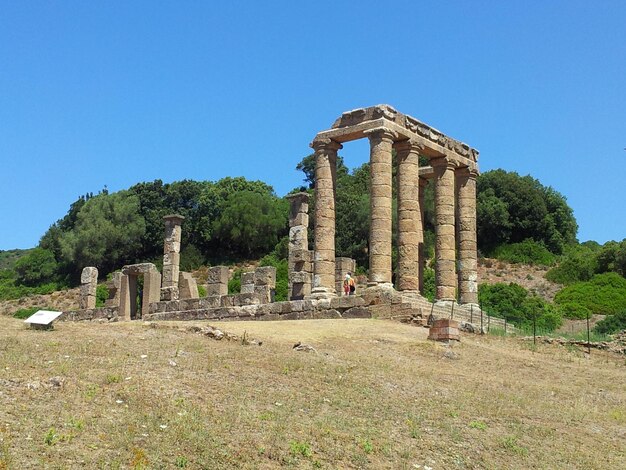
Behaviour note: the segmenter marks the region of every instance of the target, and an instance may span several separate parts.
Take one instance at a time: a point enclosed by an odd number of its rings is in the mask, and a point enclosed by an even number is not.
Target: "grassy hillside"
[[[623,445],[626,422],[625,358],[594,352],[589,359],[578,351],[545,344],[535,349],[517,340],[464,335],[461,343],[450,348],[426,340],[426,329],[378,320],[345,320],[224,323],[223,329],[264,341],[262,347],[215,340],[161,323],[153,327],[139,323],[89,324],[58,324],[54,332],[27,331],[20,321],[0,316],[0,468],[426,468],[626,468],[626,451]],[[297,340],[312,345],[318,352],[295,352],[291,347]]]

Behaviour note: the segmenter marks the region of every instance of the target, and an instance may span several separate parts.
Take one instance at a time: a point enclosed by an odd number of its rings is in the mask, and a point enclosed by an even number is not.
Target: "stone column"
[[[301,192],[285,196],[290,202],[289,227],[289,236],[288,277],[288,284],[289,300],[301,300],[310,295],[311,291],[312,278],[311,253],[308,248],[309,202],[309,193]]]
[[[333,168],[336,168],[337,152],[342,146],[338,143],[329,139],[319,139],[313,141],[311,145],[315,152],[316,167],[315,174],[315,218],[314,249],[314,270],[312,296],[317,297],[331,297],[336,295],[334,282],[335,272],[335,181]]]
[[[419,178],[419,195],[418,197],[420,209],[420,222],[418,230],[420,235],[419,248],[419,291],[423,296],[424,290],[424,271],[427,260],[425,251],[424,230],[424,219],[425,197],[425,192],[428,180],[424,178]]]
[[[422,217],[419,198],[419,153],[424,147],[416,142],[407,140],[395,144],[398,161],[397,184],[398,210],[398,248],[397,289],[401,291],[409,291],[418,292],[420,285],[420,260],[419,251],[420,245],[423,241],[422,226]]]
[[[456,171],[458,203],[457,220],[458,232],[458,258],[460,303],[478,304],[477,249],[476,222],[476,169],[463,168]]]
[[[177,214],[164,216],[165,224],[164,251],[162,277],[162,291],[161,296],[163,300],[178,300],[178,288],[181,241],[181,227],[184,217]]]
[[[92,309],[96,307],[96,293],[97,287],[98,269],[94,267],[86,267],[82,270],[81,277],[81,281],[79,303],[79,309]]]
[[[368,286],[376,286],[393,287],[392,281],[392,148],[395,134],[386,128],[379,128],[367,132],[370,141],[370,214],[369,279]]]
[[[444,157],[431,160],[435,175],[435,199],[436,233],[435,255],[436,263],[436,299],[444,301],[454,301],[456,297],[456,283],[455,266],[456,262],[455,251],[455,192],[454,163]]]

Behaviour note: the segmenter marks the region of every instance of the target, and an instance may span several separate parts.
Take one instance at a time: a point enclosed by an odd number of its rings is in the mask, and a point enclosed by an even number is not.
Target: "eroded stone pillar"
[[[395,143],[398,162],[397,180],[398,214],[398,248],[397,289],[401,291],[409,291],[418,292],[420,288],[420,245],[423,241],[422,224],[422,214],[420,208],[419,191],[419,152],[423,150],[423,146],[411,140]]]
[[[370,210],[369,280],[368,285],[373,286],[378,285],[392,288],[392,149],[395,133],[383,127],[367,132],[370,142]]]
[[[164,250],[162,279],[162,287],[161,298],[164,300],[177,300],[179,295],[178,288],[181,241],[181,227],[184,217],[177,214],[164,216],[165,226]]]
[[[86,267],[82,270],[81,277],[81,281],[79,303],[79,309],[92,309],[96,307],[96,296],[98,273],[98,269],[95,267]]]
[[[426,266],[427,260],[425,249],[424,230],[424,219],[425,197],[425,192],[428,180],[424,178],[419,178],[419,195],[418,197],[420,209],[420,220],[419,231],[420,235],[419,250],[419,290],[422,295],[424,294],[424,270]]]
[[[315,151],[316,168],[315,173],[315,222],[314,245],[314,270],[312,295],[316,297],[328,297],[336,295],[335,290],[335,176],[336,172],[337,151],[342,148],[341,144],[329,139],[319,139],[313,141],[311,146]]]
[[[458,206],[457,215],[458,253],[459,285],[460,303],[478,304],[477,246],[476,223],[476,180],[477,172],[468,168],[461,168],[456,171]]]
[[[302,192],[285,196],[290,202],[289,227],[288,284],[289,300],[299,300],[303,299],[311,294],[312,282],[312,272],[311,253],[308,248],[309,202],[309,193]]]
[[[451,301],[456,300],[456,281],[455,266],[456,262],[455,251],[455,179],[454,174],[455,164],[445,158],[431,159],[435,174],[435,196],[436,234],[435,254],[436,266],[436,300]]]

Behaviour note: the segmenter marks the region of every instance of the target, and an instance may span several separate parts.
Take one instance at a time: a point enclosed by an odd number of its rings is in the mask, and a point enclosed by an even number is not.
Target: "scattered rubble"
[[[317,350],[312,346],[298,342],[291,348],[296,351],[312,352],[317,353]]]

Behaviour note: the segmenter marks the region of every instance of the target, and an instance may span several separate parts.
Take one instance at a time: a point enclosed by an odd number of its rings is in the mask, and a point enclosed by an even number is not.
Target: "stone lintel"
[[[400,141],[409,139],[424,147],[422,154],[429,158],[446,157],[455,161],[461,166],[477,169],[478,152],[465,144],[450,138],[424,124],[430,131],[420,134],[396,122],[381,117],[373,120],[367,120],[350,125],[335,127],[318,133],[313,142],[328,139],[341,143],[359,139],[367,136],[367,132],[377,128],[383,127],[397,134],[397,140]]]
[[[350,128],[358,125],[364,122],[382,119],[395,124],[438,145],[452,150],[457,154],[476,162],[478,158],[478,152],[466,144],[457,140],[447,136],[440,131],[426,124],[411,116],[399,112],[394,108],[387,104],[380,104],[374,106],[352,110],[343,113],[342,116],[333,123],[332,129]]]

